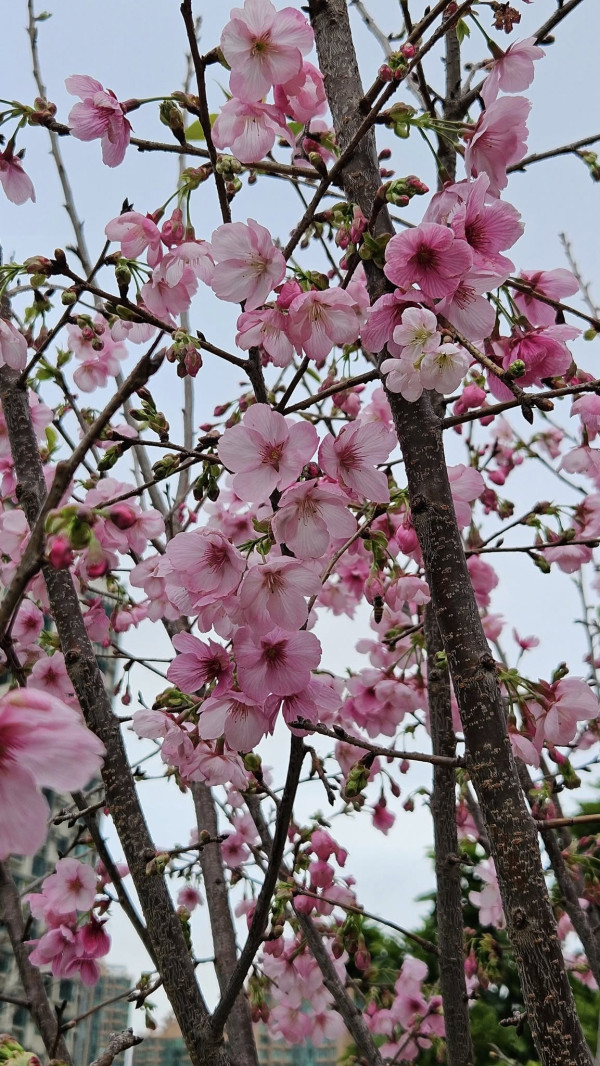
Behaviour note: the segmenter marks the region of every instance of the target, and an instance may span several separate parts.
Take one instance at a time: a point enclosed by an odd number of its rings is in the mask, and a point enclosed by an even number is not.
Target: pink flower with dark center
[[[91,909],[96,895],[96,873],[92,867],[75,859],[65,858],[58,861],[56,865],[56,872],[44,880],[43,887],[43,893],[55,913],[64,915],[68,914],[74,910],[87,911]]]
[[[27,343],[24,336],[6,319],[0,317],[0,366],[7,366],[16,371],[24,370],[27,363]]]
[[[217,696],[212,696],[203,702],[198,724],[198,735],[204,740],[216,740],[223,734],[231,750],[246,752],[252,750],[269,729],[269,721],[258,703],[243,692],[230,691]]]
[[[293,634],[278,628],[264,636],[256,638],[249,628],[241,627],[234,636],[234,654],[237,665],[239,682],[244,692],[256,700],[264,701],[270,693],[285,696],[301,691],[308,685],[312,671],[318,667],[321,656],[321,644],[314,634],[303,631]]]
[[[535,37],[531,37],[521,41],[515,41],[509,46],[504,54],[494,62],[490,73],[484,81],[480,94],[487,108],[496,99],[500,90],[510,93],[523,91],[530,86],[534,78],[534,62],[545,56],[544,50],[537,45]]]
[[[563,268],[559,268],[549,271],[523,271],[519,274],[519,278],[531,285],[532,289],[552,299],[560,301],[566,297],[575,295],[579,290],[579,283],[571,271]],[[538,299],[531,293],[513,291],[512,296],[516,305],[532,326],[545,326],[554,324],[556,317],[556,309]]]
[[[178,905],[183,906],[189,911],[191,912],[199,905],[203,905],[204,901],[202,894],[197,889],[191,885],[187,885],[180,890],[177,896],[177,901]]]
[[[273,242],[269,231],[252,219],[248,219],[247,225],[241,222],[225,223],[214,231],[211,241],[212,253],[217,263],[212,279],[211,285],[218,298],[230,302],[245,302],[245,311],[254,310],[264,303],[270,291],[281,282],[285,275],[286,265],[282,254]]]
[[[515,328],[502,362],[505,369],[518,359],[525,364],[526,373],[517,380],[522,387],[530,385],[542,386],[542,379],[564,374],[572,363],[572,356],[565,342],[579,336],[580,331],[573,327],[560,324],[525,331]]]
[[[232,8],[230,20],[223,29],[220,44],[224,57],[231,68],[230,87],[233,95],[249,101],[261,100],[273,85],[284,84],[297,76],[302,68],[302,56],[309,52],[313,44],[313,33],[305,17],[299,12],[289,7],[278,11],[269,0],[246,0],[243,8]]]
[[[310,480],[293,485],[284,492],[279,503],[279,507],[272,520],[272,529],[278,543],[285,543],[298,559],[322,559],[332,542],[347,540],[356,530],[356,519],[348,509],[346,498],[315,480]]]
[[[451,228],[434,223],[423,223],[396,235],[387,244],[385,254],[385,274],[394,284],[406,289],[416,283],[429,298],[442,298],[451,294],[457,288],[461,278],[472,267],[472,253],[466,241],[456,238]]]
[[[483,172],[488,174],[490,181],[489,192],[493,195],[499,196],[501,191],[508,184],[507,167],[519,162],[526,153],[528,132],[526,122],[531,106],[530,101],[523,97],[507,97],[496,101],[482,112],[473,130],[464,135],[468,140],[465,155],[465,168],[468,175],[476,176]]]
[[[120,103],[113,92],[105,89],[99,82],[89,76],[75,75],[64,80],[68,93],[81,97],[82,102],[73,107],[68,117],[68,122],[73,136],[84,141],[101,138],[103,163],[114,168],[122,162],[130,141],[131,126],[125,115],[128,108],[126,103]]]
[[[151,216],[144,216],[137,212],[129,211],[122,214],[108,223],[105,228],[105,234],[109,240],[121,243],[121,250],[124,257],[128,259],[136,259],[148,248],[147,262],[149,266],[154,267],[160,262],[163,253],[160,230]]]
[[[311,290],[296,297],[292,302],[289,309],[288,335],[298,351],[315,360],[318,366],[322,366],[326,357],[335,345],[351,344],[357,339],[366,316],[364,311],[349,292],[339,288],[321,290]]]
[[[60,791],[82,788],[99,772],[105,747],[84,725],[78,713],[47,693],[28,688],[10,691],[0,698],[0,804],[3,814],[0,824],[0,860],[11,854],[34,854],[41,846],[47,834],[48,804],[39,789],[50,788]]]
[[[11,632],[12,639],[17,642],[23,647],[29,647],[36,642],[44,626],[44,616],[42,611],[33,603],[29,600],[25,599],[22,603],[12,627]]]
[[[276,84],[274,90],[275,105],[283,112],[297,122],[307,124],[317,115],[324,114],[327,109],[327,101],[321,72],[310,63],[304,62],[301,70],[296,77],[284,84]]]
[[[243,163],[259,162],[273,148],[276,138],[283,138],[293,147],[294,139],[285,122],[285,116],[281,110],[273,105],[259,102],[251,103],[233,97],[223,105],[213,127],[213,140],[216,147],[222,149],[229,147],[236,158]]]
[[[179,633],[173,637],[173,645],[179,653],[167,669],[167,678],[184,692],[195,693],[205,685],[216,682],[213,695],[230,689],[233,672],[233,666],[225,648],[210,639],[207,644],[188,633]]]
[[[237,324],[238,332],[236,336],[236,345],[244,350],[249,350],[252,346],[261,347],[275,366],[282,367],[289,365],[293,355],[293,346],[287,335],[287,316],[277,308],[266,307],[258,310],[243,312],[238,319]]]
[[[248,625],[256,632],[269,632],[275,626],[292,631],[300,629],[307,622],[308,608],[305,597],[319,594],[321,583],[317,574],[295,559],[280,556],[249,568],[244,576],[237,600]]]
[[[336,439],[329,434],[322,442],[319,451],[319,463],[328,476],[337,481],[345,491],[360,498],[383,503],[389,502],[389,491],[387,478],[384,472],[376,469],[374,464],[385,462],[396,443],[394,434],[381,423],[362,423],[358,421],[343,427]]]
[[[455,190],[458,197],[457,204],[451,213],[449,223],[456,236],[467,241],[473,252],[473,268],[504,274],[514,269],[513,262],[499,253],[513,246],[523,233],[524,227],[519,212],[510,204],[489,195],[490,178],[483,172],[474,181],[458,183],[445,192]]]
[[[436,312],[445,318],[470,340],[480,344],[492,333],[496,319],[495,307],[481,295],[502,284],[507,275],[491,275],[488,271],[472,270],[460,282],[456,290],[450,295],[436,304]]]
[[[66,669],[63,653],[55,652],[52,656],[46,655],[35,663],[30,675],[28,683],[30,687],[41,690],[45,693],[58,699],[70,701],[73,697],[73,686]]]
[[[238,587],[245,565],[244,557],[219,531],[203,528],[198,530],[177,534],[168,544],[165,554],[157,568],[157,575],[165,578],[167,587],[175,602],[179,602],[181,589],[184,603],[189,603],[195,609],[224,598]]]
[[[89,921],[79,929],[78,941],[78,945],[81,949],[83,957],[90,959],[99,958],[105,956],[110,951],[111,939],[105,930],[105,922],[98,921],[92,913]]]
[[[14,155],[14,147],[11,139],[4,152],[0,153],[0,183],[8,200],[18,205],[22,205],[30,198],[34,203],[36,199],[33,183],[23,169],[20,155]]]
[[[304,465],[312,458],[319,439],[313,425],[305,421],[294,423],[265,404],[255,404],[247,410],[240,424],[229,429],[222,436],[217,449],[220,458],[227,468],[235,473],[232,486],[238,497],[248,503],[256,503],[265,500],[276,489],[282,491],[297,479]]]

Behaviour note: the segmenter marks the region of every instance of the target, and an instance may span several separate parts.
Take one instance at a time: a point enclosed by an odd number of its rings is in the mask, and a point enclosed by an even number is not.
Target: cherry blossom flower
[[[386,387],[391,392],[400,394],[409,402],[414,402],[419,399],[423,392],[423,384],[418,363],[402,353],[399,358],[387,359],[381,363],[380,370],[386,377]]]
[[[60,700],[71,702],[73,698],[73,686],[66,669],[63,653],[56,652],[52,655],[46,655],[35,663],[28,680],[28,684],[30,688],[38,689]]]
[[[389,489],[385,473],[375,468],[374,463],[384,463],[395,445],[394,434],[380,423],[362,423],[357,421],[344,426],[336,438],[329,435],[322,441],[319,451],[319,463],[328,476],[337,481],[348,493],[373,502],[389,503]]]
[[[0,824],[0,860],[11,854],[34,854],[46,838],[49,807],[40,790],[48,787],[60,791],[83,788],[100,769],[105,746],[84,725],[77,712],[46,692],[29,688],[12,690],[0,698],[0,804],[3,814]]]
[[[20,156],[14,154],[14,147],[11,139],[4,152],[0,153],[0,183],[8,200],[18,205],[22,205],[30,198],[34,203],[36,199],[33,183],[24,170]]]
[[[298,559],[320,559],[325,555],[332,541],[344,541],[353,535],[357,527],[356,519],[347,508],[346,498],[337,493],[333,489],[313,479],[293,485],[284,492],[279,502],[279,507],[272,521],[272,529],[278,543],[285,543]]]
[[[59,859],[56,865],[56,872],[44,880],[43,887],[43,894],[52,910],[58,915],[69,915],[73,910],[86,911],[91,910],[96,894],[96,873],[92,867],[71,858]]]
[[[421,378],[424,388],[433,389],[442,394],[448,394],[458,387],[468,369],[471,359],[464,349],[452,343],[441,344],[438,349],[425,354],[420,365]]]
[[[225,649],[211,639],[206,644],[187,632],[173,636],[173,645],[179,653],[167,669],[167,678],[184,692],[195,693],[205,685],[217,681],[213,691],[213,696],[232,687],[233,665]]]
[[[600,431],[600,396],[593,394],[585,394],[578,397],[573,401],[570,412],[571,416],[578,415],[586,428],[589,441],[593,441]]]
[[[308,610],[305,596],[317,595],[321,587],[319,576],[297,560],[282,557],[269,558],[266,562],[250,567],[244,576],[237,600],[247,623],[256,632],[268,632],[277,626],[286,631],[298,630],[307,622]]]
[[[304,465],[312,458],[319,438],[313,425],[305,421],[293,423],[265,404],[255,404],[247,410],[240,424],[229,429],[222,436],[217,449],[220,458],[229,470],[235,473],[233,487],[239,498],[249,503],[264,501],[276,488],[281,491],[295,481]]]
[[[22,647],[28,647],[36,642],[44,626],[44,616],[42,611],[33,603],[26,598],[22,603],[12,627],[11,632],[12,639],[17,642]]]
[[[197,289],[197,278],[209,284],[213,273],[213,264],[209,242],[187,242],[178,246],[176,250],[167,254],[153,270],[151,278],[141,287],[141,296],[145,305],[150,312],[163,320],[171,322],[171,316],[177,316],[190,307],[191,300]]]
[[[479,497],[485,491],[485,482],[481,473],[474,468],[463,464],[448,467],[448,475],[458,524],[461,529],[469,525],[471,521],[471,509],[470,504]]]
[[[276,138],[283,138],[293,147],[294,139],[285,122],[285,116],[279,108],[270,104],[258,102],[246,102],[234,97],[224,104],[214,124],[212,132],[215,147],[222,149],[229,147],[237,159],[246,164],[260,161],[273,148]]]
[[[213,290],[218,298],[230,302],[245,302],[245,311],[254,310],[264,303],[270,291],[281,282],[285,275],[286,265],[282,254],[275,246],[268,230],[249,218],[247,224],[239,222],[223,224],[214,231],[211,241],[212,253],[217,263],[211,283]]]
[[[478,555],[472,555],[467,560],[467,564],[474,592],[479,606],[484,607],[488,607],[490,603],[490,592],[498,585],[499,579],[493,568]]]
[[[234,637],[234,654],[237,665],[239,682],[243,690],[254,699],[263,701],[270,693],[283,696],[302,691],[309,683],[312,670],[318,667],[321,655],[321,646],[315,634],[304,631],[291,633],[275,627],[268,635],[257,637],[248,627],[239,628]]]
[[[402,347],[393,340],[393,334],[396,327],[402,324],[402,317],[408,305],[414,309],[416,300],[428,302],[427,297],[416,290],[409,290],[406,294],[397,288],[393,293],[386,293],[377,300],[367,312],[367,320],[361,331],[361,340],[364,348],[370,352],[377,353],[387,346],[390,356],[399,357],[402,352]]]
[[[490,73],[486,78],[481,89],[481,96],[487,108],[497,97],[500,90],[510,93],[523,91],[530,86],[534,78],[534,62],[545,56],[544,50],[537,45],[535,37],[530,37],[521,41],[515,41],[509,46],[504,54],[494,62]]]
[[[122,162],[130,141],[131,125],[125,117],[127,104],[119,102],[112,90],[105,90],[101,84],[91,77],[83,75],[75,75],[64,80],[68,93],[80,97],[82,103],[74,105],[67,118],[73,136],[84,141],[101,138],[103,163],[114,168]]]
[[[543,721],[543,731],[545,738],[549,743],[559,745],[569,744],[575,738],[578,722],[597,719],[600,712],[600,706],[597,698],[584,680],[568,677],[561,680],[553,686],[553,699]]]
[[[24,371],[27,361],[27,343],[24,336],[8,321],[4,318],[0,318],[0,366],[7,366],[16,371]]]
[[[402,355],[414,362],[427,352],[433,352],[438,348],[441,338],[438,328],[437,318],[433,312],[421,307],[409,307],[402,313],[401,324],[395,327],[393,333],[393,339],[395,343],[401,350]]]
[[[394,284],[406,289],[413,284],[418,284],[425,294],[432,299],[445,297],[455,291],[461,278],[472,267],[472,253],[466,241],[456,238],[452,229],[435,223],[426,222],[392,237],[385,249],[385,274]]]
[[[182,605],[182,610],[195,609],[214,602],[227,596],[238,587],[246,563],[240,552],[230,544],[226,537],[216,530],[203,528],[194,531],[177,534],[168,544],[165,554],[157,568],[157,575],[165,578],[167,587],[174,601]]]
[[[305,17],[299,12],[289,7],[278,11],[269,0],[245,0],[244,8],[232,8],[230,20],[223,29],[220,44],[224,56],[232,71],[230,85],[233,95],[249,101],[261,100],[274,84],[284,84],[297,76],[302,68],[302,56],[309,52],[313,44],[313,33]]]
[[[288,335],[299,352],[316,361],[317,365],[321,366],[334,345],[352,344],[356,341],[366,314],[350,293],[338,287],[333,289],[319,290],[311,290],[296,297],[290,305],[289,312]]]
[[[473,265],[475,269],[486,270],[502,274],[514,270],[512,261],[499,253],[513,246],[523,233],[524,227],[519,213],[514,206],[489,195],[490,180],[487,173],[482,173],[473,181],[461,182],[447,188],[441,195],[448,197],[452,195],[456,197],[456,203],[449,213],[448,221],[456,236],[467,241],[473,252]],[[431,221],[443,221],[440,217]]]
[[[204,901],[202,894],[196,888],[191,885],[187,885],[178,891],[177,902],[179,906],[184,906],[190,913],[199,905],[203,905]]]
[[[579,282],[571,271],[563,268],[559,268],[548,271],[522,271],[517,277],[530,285],[532,289],[554,300],[561,300],[566,297],[575,295],[579,290]],[[515,291],[513,295],[514,302],[532,326],[546,326],[555,324],[556,314],[556,309],[538,299],[531,293]]]
[[[482,294],[503,283],[507,275],[492,275],[486,270],[472,270],[465,275],[454,292],[436,304],[436,312],[445,318],[470,340],[477,344],[482,343],[492,332],[496,319],[496,311],[492,304],[483,298]]]
[[[148,248],[147,260],[150,267],[154,267],[160,262],[163,253],[160,231],[151,215],[144,216],[134,210],[123,213],[108,223],[105,228],[105,234],[109,240],[120,242],[123,256],[128,259],[136,259]]]
[[[482,925],[492,925],[499,929],[505,928],[505,921],[495,868],[494,861],[490,859],[482,862],[477,866],[475,871],[478,877],[485,882],[485,886],[481,892],[475,891],[469,891],[469,899],[479,910],[479,919]]]
[[[198,724],[198,735],[205,740],[216,740],[223,734],[228,745],[232,750],[246,752],[252,750],[268,730],[269,722],[260,705],[252,698],[244,693],[230,690],[218,696],[211,696],[203,702]]]
[[[324,114],[327,109],[327,101],[321,72],[310,63],[304,62],[298,75],[284,84],[276,84],[274,90],[275,105],[283,112],[297,122],[307,124],[317,115]]]
[[[244,350],[249,350],[252,346],[261,347],[275,366],[282,367],[289,365],[293,355],[293,346],[287,335],[287,317],[277,308],[265,308],[243,312],[238,319],[237,324],[238,332],[236,336],[236,345]]]
[[[508,184],[507,167],[520,161],[526,153],[528,132],[526,120],[531,108],[531,102],[523,97],[507,97],[495,101],[482,112],[473,130],[467,133],[468,142],[465,153],[465,168],[468,175],[476,176],[482,172],[486,172],[490,180],[489,191],[492,195],[500,196],[500,191]]]

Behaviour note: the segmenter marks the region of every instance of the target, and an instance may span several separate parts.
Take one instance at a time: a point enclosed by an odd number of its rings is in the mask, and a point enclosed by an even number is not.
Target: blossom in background
[[[534,78],[534,62],[545,56],[544,50],[537,45],[535,37],[530,37],[521,41],[514,41],[501,56],[494,61],[491,71],[484,81],[480,94],[487,108],[497,97],[500,90],[510,93],[523,91],[530,86]]]
[[[0,317],[0,366],[7,366],[16,371],[24,370],[27,362],[27,343],[24,336],[5,318]]]
[[[125,117],[127,105],[118,101],[112,90],[105,90],[101,84],[92,77],[84,75],[72,75],[64,81],[67,91],[72,95],[79,96],[82,102],[73,106],[69,114],[68,122],[72,135],[80,140],[87,141],[101,139],[103,163],[114,168],[122,162],[130,141],[131,125]]]
[[[78,713],[48,692],[28,688],[10,691],[0,698],[0,804],[3,814],[0,824],[0,860],[11,854],[34,854],[41,846],[46,836],[49,807],[40,790],[45,787],[63,791],[82,789],[100,769],[105,751],[102,742],[86,728]]]

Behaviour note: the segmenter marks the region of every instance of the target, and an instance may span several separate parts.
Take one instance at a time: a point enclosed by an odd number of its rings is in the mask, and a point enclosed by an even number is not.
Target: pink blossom
[[[513,42],[502,56],[494,62],[490,73],[486,78],[481,89],[481,96],[487,108],[496,99],[500,90],[510,93],[523,91],[530,86],[534,78],[534,62],[542,58],[546,54],[541,47],[537,46],[535,37],[530,37],[524,40]]]
[[[173,636],[173,645],[179,653],[167,669],[167,678],[184,692],[195,693],[205,685],[217,681],[213,692],[214,696],[230,688],[233,674],[233,665],[225,649],[211,639],[205,643],[192,635],[182,632]]]
[[[22,603],[12,627],[11,634],[13,640],[18,642],[22,648],[28,647],[36,642],[44,626],[44,616],[42,611],[34,604],[26,598]]]
[[[277,11],[270,0],[245,0],[244,8],[232,8],[230,20],[223,29],[220,44],[224,56],[231,69],[230,87],[234,96],[250,101],[261,100],[273,85],[286,83],[298,75],[302,66],[302,56],[309,52],[313,43],[313,33],[305,17],[299,12],[290,7]]]
[[[8,200],[18,205],[22,205],[30,198],[34,203],[36,199],[33,183],[23,168],[20,154],[14,155],[14,146],[11,139],[4,152],[0,153],[0,183]]]
[[[148,215],[144,216],[134,210],[123,213],[108,223],[105,228],[105,234],[109,240],[120,242],[123,256],[128,259],[137,259],[147,247],[148,253],[147,259],[149,266],[154,267],[159,263],[162,257],[162,251],[161,234],[153,218]]]
[[[319,463],[327,475],[337,482],[350,494],[376,502],[384,503],[389,502],[389,490],[385,473],[375,468],[374,463],[384,463],[396,443],[394,434],[381,423],[362,423],[358,421],[344,426],[336,438],[329,435],[322,441],[319,451]]]
[[[395,820],[395,816],[388,809],[385,801],[381,800],[373,809],[372,821],[374,827],[386,835],[394,824]]]
[[[467,564],[472,584],[478,604],[483,607],[488,607],[490,603],[490,593],[498,584],[498,576],[492,567],[487,563],[478,555],[472,555],[467,560]]]
[[[109,953],[111,943],[111,939],[105,930],[105,922],[98,921],[92,913],[88,922],[79,928],[79,945],[82,951],[82,956],[89,959],[93,959],[101,957]]]
[[[400,393],[407,402],[414,402],[419,399],[423,392],[423,384],[418,361],[416,362],[408,355],[402,353],[399,358],[385,359],[380,366],[380,370],[386,377],[386,387],[391,393]]]
[[[27,361],[27,343],[24,336],[6,319],[0,317],[0,366],[7,366],[16,371],[24,371]]]
[[[230,691],[217,696],[212,696],[202,702],[198,726],[198,735],[205,740],[216,740],[223,734],[228,745],[232,750],[245,752],[252,750],[269,729],[269,722],[260,705],[243,692]]]
[[[96,895],[96,874],[92,867],[75,859],[65,858],[58,861],[56,865],[56,872],[44,880],[43,887],[43,893],[47,900],[50,907],[56,914],[67,915],[74,910],[87,911],[91,909]]]
[[[508,184],[507,167],[520,161],[526,153],[528,130],[525,123],[531,107],[530,101],[523,97],[507,97],[495,101],[482,112],[473,130],[468,132],[468,141],[465,153],[465,168],[468,175],[476,176],[482,172],[486,172],[490,180],[489,190],[491,194],[499,196],[500,192]]]
[[[479,910],[479,919],[482,925],[492,925],[499,929],[505,928],[505,921],[499,889],[493,860],[490,859],[480,863],[476,868],[476,875],[485,882],[485,886],[481,892],[469,891],[469,899]]]
[[[212,750],[209,745],[203,746],[198,744],[193,757],[193,767],[190,763],[189,775],[191,780],[202,780],[210,787],[227,784],[239,789],[245,790],[248,786],[248,776],[245,771],[243,764],[238,754],[232,751]]]
[[[472,267],[472,253],[467,243],[456,237],[450,228],[434,223],[421,223],[420,225],[396,235],[387,244],[385,252],[385,272],[390,281],[406,290],[413,284],[418,284],[425,294],[432,299],[444,297],[455,291],[461,278]]]
[[[243,312],[238,319],[237,324],[238,332],[236,336],[236,345],[244,350],[249,350],[252,346],[261,347],[275,366],[282,367],[289,365],[293,355],[293,346],[287,335],[287,317],[277,308],[266,308]]]
[[[211,241],[212,253],[217,263],[211,283],[213,290],[219,299],[237,303],[245,301],[245,310],[254,310],[264,303],[269,293],[285,276],[286,265],[282,254],[275,246],[268,230],[249,218],[247,225],[241,222],[225,223],[214,231]]]
[[[142,509],[135,501],[128,502],[125,510],[122,505],[113,506],[103,514],[105,503],[114,497],[131,490],[132,486],[109,477],[103,479],[85,495],[85,505],[98,510],[94,531],[103,548],[119,552],[133,551],[140,555],[146,548],[148,541],[164,532],[164,520],[160,512],[153,508]]]
[[[415,362],[427,353],[436,351],[441,340],[436,315],[431,311],[422,307],[409,307],[402,314],[401,323],[393,329],[393,340],[401,351],[402,356]]]
[[[189,308],[191,300],[197,289],[197,278],[210,285],[214,267],[210,244],[204,241],[188,241],[179,245],[174,251],[167,254],[154,269],[150,281],[142,286],[141,295],[145,305],[152,314],[169,321],[171,315],[176,316]]]
[[[332,541],[347,540],[357,529],[356,520],[347,507],[345,497],[314,480],[294,484],[284,492],[280,500],[278,510],[272,519],[272,529],[278,543],[285,543],[298,559],[321,559],[327,551]]]
[[[482,474],[473,467],[468,467],[463,464],[459,464],[455,466],[448,467],[448,475],[458,523],[461,529],[469,525],[471,521],[471,509],[469,505],[482,494],[485,488],[485,483]]]
[[[518,278],[530,285],[532,289],[547,297],[559,301],[566,297],[575,295],[579,290],[579,282],[571,271],[563,268],[559,268],[549,271],[522,271]],[[516,305],[532,326],[546,326],[555,324],[556,312],[553,307],[536,298],[532,293],[526,293],[516,290],[512,295]]]
[[[492,271],[501,274],[514,269],[512,261],[500,253],[513,245],[523,233],[524,227],[519,212],[513,206],[490,195],[489,190],[490,180],[487,173],[482,173],[473,181],[462,182],[449,187],[441,196],[453,194],[456,198],[456,203],[449,215],[449,222],[456,236],[466,240],[473,252],[473,265],[475,269]]]
[[[234,654],[237,665],[239,682],[244,692],[255,699],[264,700],[270,692],[283,696],[302,691],[309,683],[312,670],[318,667],[321,655],[321,646],[315,634],[304,631],[292,633],[276,628],[267,635],[258,637],[249,628],[241,627],[234,636]]]
[[[165,578],[167,587],[175,603],[181,603],[184,610],[195,609],[214,602],[227,596],[238,587],[246,563],[240,552],[218,531],[202,528],[191,532],[179,533],[168,544],[165,554],[158,566],[158,574]]]
[[[424,388],[435,390],[442,394],[448,394],[458,387],[468,369],[471,359],[464,349],[455,344],[447,343],[441,345],[437,350],[428,352],[424,356],[420,365],[421,378]]]
[[[247,410],[240,424],[229,429],[222,436],[217,449],[220,459],[234,474],[233,489],[244,502],[255,503],[266,499],[276,489],[281,491],[295,481],[304,465],[312,458],[319,438],[313,425],[305,421],[295,423],[274,411],[266,404],[255,404]]]
[[[177,896],[177,902],[179,906],[183,906],[191,913],[198,905],[202,905],[204,902],[202,895],[196,888],[191,885],[187,885],[180,890]]]
[[[593,394],[585,394],[579,396],[573,401],[570,412],[571,416],[578,415],[586,429],[589,441],[593,441],[600,431],[600,396]]]
[[[213,127],[212,133],[215,146],[221,149],[229,147],[236,158],[245,164],[259,162],[273,148],[276,138],[284,138],[292,147],[294,142],[293,137],[285,123],[285,116],[279,108],[270,104],[258,102],[246,102],[234,96],[223,105]]]
[[[572,363],[572,356],[565,342],[578,336],[580,331],[573,327],[561,323],[533,329],[526,331],[516,328],[506,346],[502,362],[505,369],[518,359],[525,364],[526,372],[518,380],[521,386],[542,385],[542,379],[564,374]]]
[[[581,679],[567,677],[558,682],[553,688],[553,699],[543,722],[544,737],[549,743],[559,745],[569,744],[575,738],[578,722],[596,719],[600,713],[600,708],[597,698],[587,684]]]
[[[46,655],[35,663],[30,675],[28,684],[32,688],[38,689],[60,700],[72,701],[73,695],[73,686],[66,669],[63,653],[56,652],[52,655]]]
[[[361,340],[364,347],[370,352],[377,353],[387,346],[389,354],[394,357],[399,357],[402,353],[402,347],[393,340],[393,334],[396,327],[402,324],[403,315],[407,309],[407,305],[414,309],[416,300],[422,296],[426,302],[427,298],[416,290],[410,290],[406,293],[396,288],[393,293],[386,293],[377,300],[367,312],[367,320],[361,331]]]
[[[308,608],[305,596],[317,595],[321,587],[319,576],[297,560],[284,557],[270,559],[249,568],[244,576],[237,600],[247,623],[254,632],[269,632],[275,625],[286,631],[298,630],[307,622]]]
[[[121,164],[130,141],[131,125],[125,117],[127,105],[119,102],[112,90],[105,90],[101,84],[93,78],[83,75],[75,75],[64,80],[68,93],[79,97],[84,102],[74,105],[68,117],[68,122],[73,136],[84,141],[101,138],[103,163],[111,167]]]
[[[0,824],[0,860],[12,853],[30,855],[37,851],[46,837],[49,808],[39,789],[52,788],[60,791],[82,788],[99,771],[104,753],[104,746],[84,725],[77,712],[47,693],[28,688],[12,690],[0,698],[0,804],[3,814]]]
[[[321,366],[334,345],[352,344],[356,341],[366,314],[350,293],[338,287],[333,289],[319,290],[311,290],[296,297],[290,305],[289,312],[288,335],[298,351],[313,359]]]
[[[275,104],[283,112],[297,122],[307,124],[317,115],[324,114],[327,109],[327,101],[321,72],[310,63],[304,62],[298,75],[284,84],[276,84],[274,91]]]

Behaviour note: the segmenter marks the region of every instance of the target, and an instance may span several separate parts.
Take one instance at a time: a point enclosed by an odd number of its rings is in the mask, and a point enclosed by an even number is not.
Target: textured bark
[[[440,980],[444,1011],[447,1058],[449,1066],[472,1066],[473,1056],[464,963],[461,880],[461,868],[458,859],[458,840],[456,820],[455,770],[435,764],[433,771],[433,786],[431,805],[434,833],[435,866],[437,887],[436,902]],[[427,659],[427,682],[430,729],[434,753],[447,756],[455,755],[455,736],[452,723],[450,682],[446,666],[437,662],[436,655],[443,650],[438,628],[432,609],[429,604],[425,612],[425,628]]]
[[[215,959],[215,966],[221,994],[225,991],[237,964],[237,952],[234,927],[229,902],[228,888],[222,859],[220,843],[209,843],[200,852],[200,861],[210,920]],[[248,1001],[243,988],[232,1006],[226,1026],[231,1059],[235,1066],[258,1066],[258,1062]],[[194,800],[198,831],[207,830],[213,838],[218,836],[218,826],[215,805],[210,789],[202,783],[193,783],[191,787]]]
[[[449,485],[440,423],[427,394],[413,404],[396,395],[388,395],[405,463],[413,521],[423,555],[435,615],[448,660],[466,738],[468,765],[485,821],[498,876],[507,925],[521,979],[524,1001],[534,1040],[543,1066],[589,1066],[591,1058],[578,1021],[540,861],[536,829],[525,805],[507,733],[494,662],[487,643],[471,585]],[[309,7],[321,68],[339,145],[343,150],[360,124],[362,90],[345,0],[310,0]],[[344,194],[369,216],[380,181],[374,136],[372,132],[363,138],[343,173]],[[387,290],[385,276],[370,262],[365,264],[371,301]],[[393,233],[387,214],[381,211],[377,226]]]
[[[192,1066],[228,1066],[229,1059],[220,1039],[213,1033],[207,1009],[196,981],[193,964],[165,882],[159,875],[146,875],[146,864],[156,853],[138,799],[123,743],[118,720],[112,713],[110,702],[84,623],[76,591],[70,573],[44,565],[42,569],[51,609],[69,675],[87,725],[103,742],[107,752],[102,772],[106,797],[140,901],[157,966],[189,1052]],[[18,374],[3,366],[0,370],[0,395],[18,482],[17,492],[30,526],[34,524],[47,495],[38,447],[32,425],[26,389],[17,386]]]
[[[29,952],[25,942],[25,931],[19,894],[10,872],[4,864],[0,862],[0,916],[8,933],[23,989],[27,997],[27,1004],[45,1046],[49,1059],[63,1060],[67,1066],[71,1066],[72,1061],[63,1036],[60,1033],[57,1017],[48,998],[41,973],[29,960]]]

